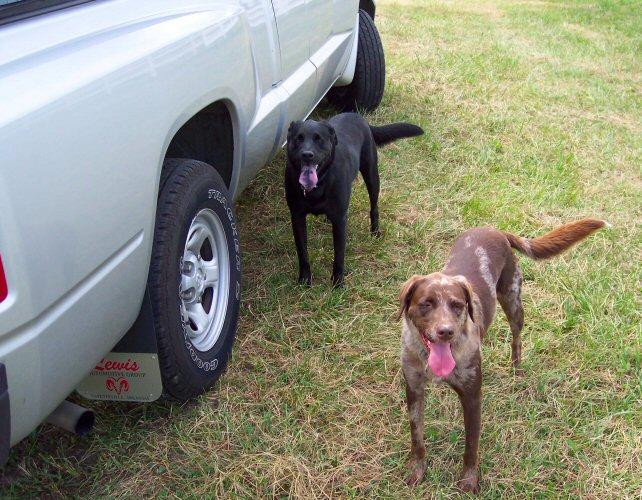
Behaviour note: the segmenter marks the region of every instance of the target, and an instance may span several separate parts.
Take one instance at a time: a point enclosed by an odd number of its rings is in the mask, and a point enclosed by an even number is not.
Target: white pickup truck
[[[327,92],[339,108],[376,109],[384,91],[385,69],[382,45],[374,23],[375,3],[365,0],[0,0],[0,463],[4,463],[10,448],[57,409],[75,389],[88,398],[149,401],[163,395],[178,399],[192,398],[212,386],[225,368],[235,336],[241,293],[241,252],[233,202],[257,172],[284,143],[289,122],[306,117]]]

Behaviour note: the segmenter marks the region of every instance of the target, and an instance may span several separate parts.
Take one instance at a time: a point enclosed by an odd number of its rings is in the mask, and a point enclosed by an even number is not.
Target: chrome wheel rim
[[[180,266],[180,278],[179,290],[181,319],[185,334],[195,349],[202,352],[210,350],[220,337],[227,309],[230,274],[227,240],[221,220],[212,209],[203,209],[192,220],[188,233]]]

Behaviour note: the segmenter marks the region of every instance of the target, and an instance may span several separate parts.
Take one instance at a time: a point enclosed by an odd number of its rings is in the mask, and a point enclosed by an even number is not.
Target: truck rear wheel
[[[375,110],[380,104],[384,93],[385,83],[385,59],[383,46],[377,29],[373,20],[365,10],[359,9],[359,27],[356,66],[353,80],[348,86],[332,88],[328,94],[329,101],[342,111],[360,111],[367,112]]]
[[[232,200],[221,177],[214,168],[203,162],[185,159],[166,159],[164,166],[164,176],[158,201],[152,256],[148,284],[153,312],[164,392],[171,397],[180,400],[193,398],[211,387],[225,370],[235,338],[239,312],[241,287],[241,262],[238,230]]]

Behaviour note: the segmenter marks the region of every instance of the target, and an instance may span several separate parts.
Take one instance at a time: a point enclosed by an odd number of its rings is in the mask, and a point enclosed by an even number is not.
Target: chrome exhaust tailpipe
[[[93,427],[95,420],[94,412],[90,410],[65,400],[47,417],[46,422],[54,425],[80,436],[84,436],[88,434]]]

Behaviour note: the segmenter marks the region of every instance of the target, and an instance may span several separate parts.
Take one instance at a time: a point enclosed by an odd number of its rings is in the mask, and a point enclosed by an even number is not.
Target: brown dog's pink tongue
[[[433,372],[439,377],[446,377],[453,371],[456,365],[455,361],[452,355],[450,343],[431,343],[428,363]]]

